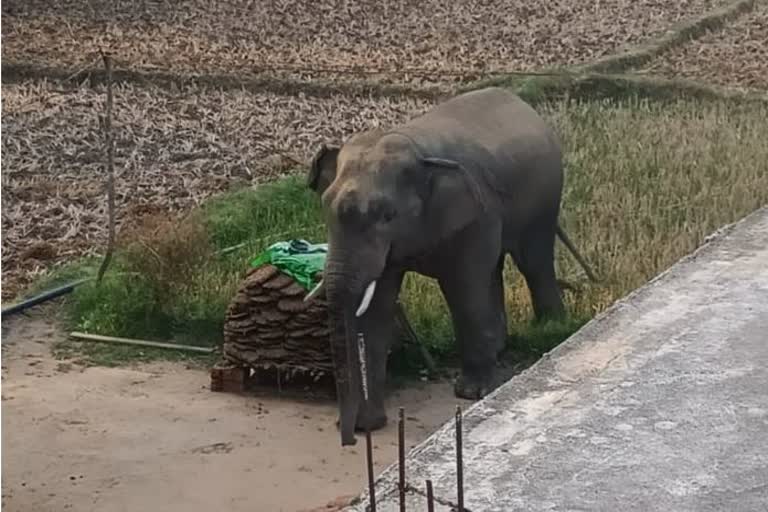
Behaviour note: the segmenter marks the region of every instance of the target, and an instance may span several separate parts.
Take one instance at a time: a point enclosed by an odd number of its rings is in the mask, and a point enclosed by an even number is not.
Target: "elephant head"
[[[374,410],[362,403],[362,386],[357,333],[362,333],[368,344],[389,342],[366,334],[375,328],[377,282],[389,273],[404,270],[407,262],[429,251],[443,239],[472,222],[484,207],[482,189],[469,172],[456,161],[424,153],[414,138],[400,133],[375,130],[356,135],[341,147],[323,146],[312,161],[308,176],[308,186],[321,196],[328,233],[329,251],[322,285],[328,301],[332,352],[336,369],[337,393],[342,446],[355,444],[354,428],[379,428],[386,419],[383,409],[383,386],[380,381],[367,383],[371,394],[374,398]],[[371,360],[371,355],[365,355],[369,370],[385,376],[387,350],[374,350],[379,360]],[[377,416],[375,421],[365,415]]]

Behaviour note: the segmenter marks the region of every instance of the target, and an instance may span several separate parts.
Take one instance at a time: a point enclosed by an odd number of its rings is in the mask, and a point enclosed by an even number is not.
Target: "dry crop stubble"
[[[446,2],[441,0],[369,2],[252,0],[156,2],[68,1],[51,5],[41,0],[11,0],[3,3],[3,59],[76,69],[92,63],[100,48],[111,50],[118,66],[134,70],[168,69],[188,73],[229,73],[246,75],[266,71],[271,75],[305,79],[355,80],[356,71],[364,70],[367,79],[416,85],[475,80],[492,71],[523,71],[582,63],[658,36],[675,24],[724,5],[727,0],[691,0],[683,1],[627,0],[532,2],[505,0],[496,2],[465,0]]]
[[[711,33],[665,53],[646,66],[643,71],[671,78],[693,79],[713,84],[745,90],[750,89],[768,91],[768,2],[758,2],[752,12],[746,13],[719,31]]]
[[[115,160],[119,227],[134,218],[157,213],[172,214],[200,204],[210,194],[226,190],[234,185],[257,184],[301,167],[323,141],[338,141],[370,126],[395,124],[430,107],[426,100],[337,96],[326,98],[187,89],[175,92],[154,88],[147,89],[124,84],[115,88],[113,126],[116,148]],[[70,260],[76,256],[101,251],[106,235],[103,140],[98,118],[103,108],[103,90],[83,87],[64,89],[47,82],[29,82],[3,87],[3,296],[10,297],[53,262]],[[34,249],[43,243],[47,250]]]

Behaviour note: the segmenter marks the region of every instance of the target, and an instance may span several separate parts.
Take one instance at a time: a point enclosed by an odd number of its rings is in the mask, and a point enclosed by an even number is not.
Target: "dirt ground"
[[[321,506],[340,496],[358,494],[365,486],[364,443],[342,449],[334,423],[336,415],[333,402],[305,403],[273,397],[211,393],[208,372],[171,363],[156,363],[130,368],[85,367],[52,358],[51,347],[63,334],[52,314],[42,311],[3,322],[2,379],[2,503],[4,511],[121,511],[208,512],[212,510],[289,512]],[[409,449],[451,417],[457,401],[448,382],[430,383],[394,393],[390,400],[390,418],[396,418],[396,407],[405,406],[409,421],[406,429]],[[391,421],[387,428],[374,434],[377,473],[396,460],[396,421]]]

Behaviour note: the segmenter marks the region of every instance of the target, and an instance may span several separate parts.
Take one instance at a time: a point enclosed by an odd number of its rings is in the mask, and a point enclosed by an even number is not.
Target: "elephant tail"
[[[592,272],[584,259],[576,249],[573,244],[559,224],[558,223],[556,233],[561,240],[569,250],[574,256],[578,262],[582,267],[590,280],[596,283],[598,280]]]

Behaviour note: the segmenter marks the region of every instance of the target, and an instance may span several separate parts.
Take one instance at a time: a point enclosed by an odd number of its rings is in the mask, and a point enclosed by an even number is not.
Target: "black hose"
[[[94,279],[91,277],[72,282],[68,284],[42,293],[15,305],[2,309],[0,317],[4,318],[7,316],[21,312],[29,308],[42,303],[72,292],[76,286],[92,280]]]

